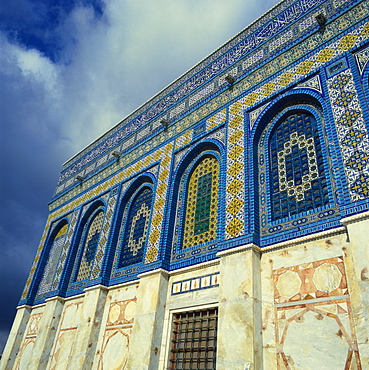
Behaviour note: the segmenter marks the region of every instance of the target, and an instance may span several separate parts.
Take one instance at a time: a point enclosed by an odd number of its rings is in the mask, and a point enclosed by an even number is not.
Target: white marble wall
[[[369,369],[369,232],[369,213],[342,220],[345,226],[312,236],[286,242],[261,250],[257,246],[249,245],[219,253],[215,261],[171,272],[158,270],[143,274],[136,281],[109,288],[98,286],[87,289],[83,295],[68,299],[54,298],[32,309],[26,306],[19,308],[0,366],[1,369],[158,369],[167,369],[170,349],[172,315],[176,312],[194,310],[206,307],[218,307],[217,369],[267,370],[272,369],[321,369],[344,370]]]

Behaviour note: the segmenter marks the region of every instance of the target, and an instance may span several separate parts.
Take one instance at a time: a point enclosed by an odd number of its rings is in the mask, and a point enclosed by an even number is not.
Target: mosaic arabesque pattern
[[[92,267],[90,279],[95,279],[99,277],[101,270],[104,256],[108,240],[109,233],[111,228],[113,219],[114,211],[118,196],[118,189],[116,186],[110,193],[110,197],[108,201],[108,204],[101,231],[96,253],[95,258],[93,262],[93,267]]]
[[[146,243],[152,206],[153,195],[153,191],[151,187],[145,187],[139,191],[130,207],[127,218],[122,220],[127,224],[121,229],[121,235],[119,239],[119,244],[121,244],[120,254],[117,268],[120,268],[141,262]]]
[[[263,84],[258,88],[246,95],[244,102],[247,106],[251,106],[264,99],[274,93],[283,89],[288,85],[296,81],[310,72],[311,72],[324,65],[331,60],[341,55],[356,45],[358,45],[369,38],[369,22],[366,22],[339,39],[329,44],[323,49],[315,53],[301,61],[291,68],[284,71],[268,82]],[[280,64],[279,70],[285,63],[277,57],[275,60],[275,64]],[[239,84],[239,89],[242,89],[242,83]]]
[[[321,76],[317,75],[299,84],[295,87],[295,89],[304,88],[306,88],[314,90],[320,93],[321,94],[323,93],[321,83],[320,77]]]
[[[327,140],[319,135],[318,125],[324,125],[322,121],[318,123],[315,118],[320,114],[313,115],[311,111],[319,108],[308,105],[296,105],[297,113],[294,107],[290,113],[283,111],[274,120],[270,121],[260,137],[258,151],[259,210],[261,231],[262,236],[272,235],[277,232],[285,231],[332,217],[337,214],[337,206],[334,202],[334,192],[330,188],[335,189],[334,179],[330,177],[329,169],[324,166],[323,152],[322,148],[327,145]],[[324,159],[329,161],[329,157]]]
[[[358,45],[369,38],[369,26],[368,22],[361,25],[341,38],[328,45],[323,49],[311,55],[298,64],[280,74],[282,68],[298,59],[304,54],[316,49],[327,39],[333,37],[348,27],[347,22],[362,19],[369,15],[369,7],[363,3],[359,3],[356,8],[345,14],[344,19],[339,18],[328,25],[324,33],[324,39],[317,34],[312,35],[311,39],[307,39],[297,46],[287,51],[259,69],[252,73],[235,85],[233,95],[242,94],[253,86],[258,84],[270,75],[277,73],[277,76],[246,96],[245,105],[251,106],[268,97],[270,93],[275,93],[283,89],[288,85],[304,77],[307,73],[311,72],[350,49]],[[142,144],[140,148],[119,160],[127,164],[139,157],[140,153],[148,151],[179,131],[208,115],[210,111],[223,107],[230,98],[222,94],[164,131],[160,133],[148,143]],[[98,178],[96,176],[84,182],[83,186],[88,187],[118,170],[117,163],[113,163],[107,169],[100,172]],[[54,201],[50,207],[54,208],[77,196],[80,191],[79,187],[75,187],[66,194]]]
[[[127,167],[120,172],[96,186],[92,189],[85,192],[70,202],[59,208],[50,214],[45,227],[36,256],[24,289],[21,299],[23,300],[27,298],[28,293],[41,252],[44,245],[49,228],[53,221],[73,210],[74,210],[70,228],[68,234],[68,240],[65,245],[63,250],[61,259],[59,262],[56,275],[53,286],[54,291],[60,282],[60,276],[69,249],[71,238],[73,234],[79,212],[79,206],[87,203],[93,198],[100,196],[108,189],[113,187],[118,183],[129,178],[136,173],[142,172],[145,168],[162,159],[165,159],[166,170],[162,176],[164,184],[158,190],[156,196],[158,199],[158,207],[163,201],[163,196],[165,198],[163,191],[167,189],[170,164],[170,158],[168,150],[171,151],[172,146],[170,143],[168,147],[163,147],[155,151]],[[155,220],[156,229],[161,226],[162,217],[158,211],[159,215]],[[93,275],[93,279],[98,276]],[[115,199],[109,202],[115,202]],[[77,195],[77,193],[72,195]]]
[[[149,102],[151,108],[145,107],[146,111],[141,113],[137,112],[130,117],[131,122],[127,121],[123,128],[119,125],[114,135],[104,142],[96,142],[97,147],[87,156],[64,171],[60,179],[60,183],[66,178],[79,170],[90,161],[103,153],[108,149],[114,146],[126,136],[134,132],[156,116],[167,110],[201,85],[213,78],[233,64],[241,59],[284,28],[303,16],[323,0],[302,0],[288,8],[287,2],[283,4],[259,20],[256,24],[249,27],[242,33],[216,53],[206,59],[205,63],[199,65],[186,74],[179,85],[179,81],[167,88],[172,90],[167,96],[163,97],[169,91],[164,91],[159,100],[155,98]],[[276,52],[288,42],[299,37],[290,29],[282,36],[273,41],[268,47],[261,51],[262,55],[258,58],[254,56],[250,57],[239,66],[244,75],[256,63],[260,63],[260,59],[266,59]],[[190,107],[213,92],[214,82],[210,84],[190,98],[187,103]],[[316,27],[314,14],[309,14],[298,34],[306,34],[307,30]],[[182,102],[179,107],[174,107],[168,117],[174,116],[184,109]],[[76,162],[84,153],[72,159]],[[219,79],[220,86],[223,82],[223,77]],[[269,19],[272,13],[275,19]]]
[[[363,73],[365,68],[369,61],[369,47],[366,47],[366,48],[362,50],[355,54],[355,57],[357,65],[359,69],[359,73],[361,74]]]
[[[211,117],[206,120],[206,130],[209,131],[218,126],[224,123],[225,123],[227,116],[227,110],[225,109],[223,109]]]
[[[231,52],[213,72],[227,64],[229,58],[241,59],[232,70],[228,70],[228,74],[237,75],[237,78],[243,77],[251,71],[257,68],[282,48],[283,49],[299,37],[317,28],[315,16],[322,13],[328,17],[336,12],[338,8],[350,6],[356,3],[357,5],[342,16],[334,20],[326,26],[323,37],[313,33],[310,37],[289,51],[284,53],[276,60],[269,62],[260,69],[248,75],[247,80],[243,81],[243,90],[247,89],[261,81],[259,75],[263,79],[290,63],[295,61],[305,53],[317,48],[328,39],[333,37],[343,30],[355,24],[357,20],[363,19],[369,10],[365,2],[360,3],[356,0],[332,6],[326,2],[304,17],[300,18],[298,30],[293,25],[285,31],[285,35],[278,38],[278,46],[275,50],[276,43],[272,40],[269,47],[267,36],[265,47],[249,54],[246,60],[242,61],[244,47],[242,43]],[[122,138],[118,139],[119,133],[110,137],[98,140],[95,145],[103,143],[102,148],[93,151],[73,158],[75,160],[84,156],[78,167],[78,172],[85,165],[85,161],[89,162],[107,150],[114,147]],[[140,132],[126,140],[116,149],[121,152],[125,152],[129,148],[153,134],[160,125],[160,118],[149,126],[142,129],[147,135],[142,136]],[[86,171],[95,171],[113,158],[109,152],[87,167],[84,167],[82,175],[87,175]],[[272,32],[282,24],[288,24],[291,14],[274,21],[259,35]],[[57,187],[57,194],[77,181],[73,178]],[[203,93],[203,103],[214,93],[212,89],[205,87],[202,92],[209,91],[207,96]],[[124,132],[128,130],[131,133],[137,131],[136,125],[129,125],[120,130]],[[225,73],[219,77],[215,82],[221,89],[224,82]],[[302,12],[299,4],[298,6],[289,8],[291,12]],[[190,98],[186,98],[189,104],[187,110],[191,107]],[[288,39],[288,35],[291,35],[292,28],[293,40]],[[281,7],[287,5],[283,3],[277,7]],[[245,32],[255,27],[251,26]],[[213,60],[213,55],[207,60]],[[246,43],[248,49],[251,46]],[[198,115],[194,113],[193,118]],[[194,71],[197,67],[188,72]],[[194,118],[188,121],[193,122]],[[116,132],[115,128],[111,133]],[[213,81],[210,85],[214,85]]]
[[[204,157],[193,171],[190,177],[187,188],[187,196],[182,248],[187,248],[207,242],[216,239],[218,215],[218,194],[219,172],[219,161],[214,157]]]
[[[269,140],[269,189],[271,205],[271,213],[270,217],[273,222],[302,212],[306,212],[323,206],[329,204],[328,189],[325,177],[322,152],[317,124],[315,118],[312,114],[305,112],[291,114],[281,122],[277,124]]]
[[[278,369],[285,369],[300,368],[309,369],[318,368],[325,365],[333,369],[362,369],[352,317],[352,313],[343,257],[337,257],[280,269],[273,271],[277,353],[277,363]]]
[[[244,224],[243,218],[244,216],[243,208],[244,200],[244,194],[238,194],[244,187],[244,180],[232,176],[229,172],[233,158],[229,156],[229,152],[233,154],[233,147],[243,145],[234,143],[239,135],[239,142],[243,143],[243,130],[244,110],[249,106],[253,105],[296,80],[302,76],[323,65],[333,58],[343,54],[347,50],[363,41],[368,39],[369,31],[369,22],[367,22],[340,39],[332,43],[322,50],[307,58],[295,66],[286,71],[247,95],[231,106],[229,111],[227,169],[226,218],[226,239],[242,235]],[[243,166],[243,159],[241,163],[237,167]],[[241,176],[245,173],[240,170]],[[236,212],[240,212],[239,217]],[[239,89],[242,88],[240,83]],[[236,150],[241,151],[238,147]],[[233,136],[235,132],[237,136]]]
[[[244,105],[249,106],[253,105],[271,93],[279,90],[283,88],[287,85],[302,77],[307,73],[319,67],[332,59],[343,53],[350,48],[367,39],[369,34],[369,26],[368,23],[359,27],[340,39],[331,44],[321,51],[316,53],[310,57],[289,70],[281,74],[270,82],[261,86],[261,87],[254,92],[250,93],[243,99]],[[236,229],[242,230],[243,225],[236,220],[232,222],[232,233],[228,234],[228,238],[237,235]],[[241,81],[238,87],[241,90],[248,88],[249,81],[245,82]],[[72,192],[66,199],[76,195],[77,190]],[[224,100],[219,100],[219,104],[224,104]],[[280,66],[281,60],[276,62]],[[246,82],[247,86],[243,86]]]
[[[210,118],[206,119],[205,124],[198,125],[198,127],[194,129],[189,130],[184,133],[175,140],[175,151],[191,143],[194,138],[197,134],[204,133],[208,132],[221,125],[225,123],[226,119],[226,109],[223,109],[210,117]],[[180,162],[177,158],[176,163]],[[196,132],[199,131],[199,133]],[[181,152],[184,153],[184,151]]]
[[[260,69],[251,74],[247,80],[240,81],[235,87],[235,94],[242,92],[259,82],[263,79],[280,70],[287,63],[282,61],[283,57],[289,63],[293,62],[309,51],[319,47],[323,42],[331,37],[338,34],[351,25],[368,16],[368,7],[366,2],[361,2],[356,8],[349,11],[343,16],[337,18],[329,24],[323,38],[314,35],[310,36],[300,44],[281,55],[282,60],[277,58]],[[37,254],[34,265],[32,267],[22,298],[25,299],[31,281],[51,222],[62,215],[65,214],[84,202],[112,186],[116,183],[118,177],[121,179],[127,174],[125,170],[100,184],[93,189],[86,191],[89,188],[83,184],[74,191],[74,189],[63,198],[52,203],[51,208],[54,209],[73,198],[72,202],[58,209],[49,217]],[[355,30],[351,31],[341,39],[337,40],[324,48],[321,57],[317,58],[310,70],[311,71],[325,63],[323,58],[328,61],[345,52],[351,47],[355,47],[364,41],[368,39],[368,25],[364,24]],[[218,109],[226,103],[228,99],[223,96],[219,96],[183,120],[178,123],[183,126],[184,123],[188,124],[196,116],[197,119],[208,114],[209,109]],[[113,165],[107,171],[103,171],[97,176],[93,178],[89,184],[92,186],[97,182],[114,172]],[[135,160],[140,156],[139,151],[135,151],[134,155],[129,154],[126,161]],[[303,74],[296,73],[290,81],[290,83],[302,78]],[[280,72],[279,76],[284,76],[284,81],[288,81],[289,75]],[[293,73],[300,64],[285,72]],[[284,86],[278,85],[272,92],[276,92]],[[134,164],[148,160],[147,157]],[[341,40],[345,40],[341,46],[338,42]],[[253,96],[247,102],[252,104]],[[333,48],[334,52],[327,50]],[[320,52],[313,54],[320,55]],[[102,138],[101,142],[107,139]],[[135,166],[130,166],[129,170]],[[78,196],[80,192],[82,195]]]
[[[90,219],[87,224],[88,228],[84,233],[83,252],[76,280],[77,281],[85,280],[89,278],[95,257],[99,241],[103,223],[105,213],[102,209],[95,213],[92,217],[92,222]]]
[[[52,285],[52,290],[56,290],[59,285],[61,275],[67,255],[75,229],[79,212],[80,211],[77,207],[72,214],[67,217],[70,221],[68,231],[68,235],[61,253],[59,260],[56,260],[57,266]],[[57,214],[55,215],[49,215],[37,252],[31,270],[21,297],[21,300],[25,300],[29,292],[30,285],[35,273],[36,267],[39,262],[41,253],[46,244],[45,243],[48,231],[51,225],[53,220],[58,218],[60,216]],[[54,269],[53,268],[50,264],[50,269]]]
[[[172,201],[175,208],[175,221],[173,231],[173,237],[171,258],[172,262],[182,261],[195,256],[199,257],[215,249],[217,245],[215,242],[217,235],[217,223],[213,223],[214,229],[214,239],[209,238],[210,236],[209,231],[198,235],[195,243],[195,220],[198,179],[200,172],[193,177],[193,187],[191,192],[190,213],[187,213],[187,203],[189,200],[187,196],[191,176],[205,158],[211,158],[211,160],[217,167],[208,167],[205,172],[203,170],[200,176],[204,175],[206,171],[217,173],[216,184],[213,183],[213,175],[212,178],[212,186],[219,188],[219,169],[220,163],[215,156],[220,153],[212,152],[206,154],[202,152],[188,164],[183,172],[179,183],[177,199]],[[219,140],[224,136],[224,129],[219,129],[205,138],[213,137]],[[184,234],[186,231],[186,219],[188,216],[187,231],[187,238],[185,241]],[[219,192],[217,189],[217,196],[212,200],[218,202],[219,196]],[[198,245],[198,248],[189,248]],[[182,157],[181,151],[177,153]],[[218,218],[218,213],[214,216]],[[207,193],[208,197],[211,194]],[[216,208],[219,208],[217,203]],[[201,243],[206,243],[200,246]]]
[[[175,150],[177,150],[184,146],[188,144],[192,141],[193,135],[193,130],[189,130],[176,139],[175,144]]]
[[[53,202],[50,209],[54,210],[59,207],[55,214],[62,215],[67,211],[72,209],[76,206],[87,202],[92,198],[100,195],[119,183],[126,182],[138,173],[142,172],[150,167],[162,159],[166,146],[159,147],[159,145],[169,137],[167,133],[172,130],[170,127],[166,132],[162,132],[164,136],[157,135],[152,142],[144,143],[134,151],[129,153],[126,157],[120,159],[105,169],[101,171],[98,175],[86,180],[82,182],[79,187],[75,187],[70,191]],[[155,151],[151,150],[158,147]],[[184,123],[182,128],[184,128]]]
[[[359,100],[352,73],[349,69],[340,73],[327,81],[329,92],[329,96],[331,103],[343,161],[350,197],[353,202],[363,199],[368,198],[369,194],[369,138],[367,128],[363,116],[363,112]]]
[[[162,150],[157,152],[158,158],[161,159],[157,181],[157,185],[152,213],[152,218],[149,235],[146,255],[145,258],[145,263],[150,263],[156,261],[158,257],[160,240],[163,221],[163,216],[166,196],[168,187],[170,170],[172,159],[173,144],[169,142]]]
[[[64,224],[58,232],[54,239],[51,246],[48,258],[44,272],[37,292],[36,299],[38,295],[40,295],[52,291],[52,286],[54,281],[54,277],[56,270],[58,262],[59,262],[63,247],[67,239],[68,224]]]
[[[226,231],[225,235],[226,239],[234,238],[243,234],[244,230],[244,208],[245,196],[244,147],[244,100],[243,98],[230,106],[229,110],[227,148],[227,162],[226,185]]]
[[[60,281],[62,272],[64,268],[67,256],[70,249],[72,238],[76,229],[77,221],[80,210],[76,209],[69,218],[70,218],[70,222],[68,230],[68,235],[62,251],[58,262],[57,265],[56,272],[54,276],[52,290],[56,290],[58,288]]]

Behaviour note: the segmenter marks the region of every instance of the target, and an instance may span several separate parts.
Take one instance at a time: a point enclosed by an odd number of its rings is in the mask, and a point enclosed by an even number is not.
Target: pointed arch
[[[117,269],[141,262],[143,257],[143,253],[145,249],[147,241],[148,233],[153,202],[153,186],[145,181],[132,195],[126,210],[126,216],[124,219],[124,225],[122,225],[121,232],[119,240],[120,248],[117,264]]]
[[[167,234],[165,240],[166,257],[173,263],[189,257],[193,258],[191,250],[196,248],[198,257],[214,249],[210,245],[215,246],[220,236],[219,220],[220,204],[219,200],[221,185],[220,173],[222,166],[222,155],[224,148],[214,141],[205,139],[192,148],[180,161],[173,178],[170,194],[172,200],[166,223]]]
[[[326,134],[325,121],[325,104],[320,94],[301,90],[295,90],[284,95],[266,109],[256,122],[253,128],[253,136],[252,155],[254,159],[251,171],[255,180],[254,187],[255,231],[265,240],[260,243],[269,243],[279,231],[283,232],[283,238],[292,237],[287,231],[303,233],[300,229],[305,225],[319,222],[324,217],[338,217],[335,190],[335,182],[329,161],[333,161],[327,150],[329,139]],[[335,141],[331,136],[330,140]]]
[[[106,207],[105,203],[99,199],[90,206],[82,218],[79,226],[75,243],[74,254],[76,254],[76,260],[69,285],[88,280],[91,274],[101,233],[105,215]]]
[[[133,273],[136,267],[143,262],[143,258],[146,248],[151,220],[152,210],[154,199],[154,187],[155,179],[153,175],[148,172],[137,177],[123,194],[118,209],[112,241],[111,254],[112,265],[109,269],[111,270],[111,279],[116,279],[126,275],[127,268]]]
[[[63,248],[67,240],[69,225],[68,220],[65,218],[57,222],[57,223],[50,235],[46,247],[48,254],[44,264],[44,268],[40,277],[40,282],[38,286],[35,299],[43,299],[49,292],[53,290],[53,284],[55,275]]]

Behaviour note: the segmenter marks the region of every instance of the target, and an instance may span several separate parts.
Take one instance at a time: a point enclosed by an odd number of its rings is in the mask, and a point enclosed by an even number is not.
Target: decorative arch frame
[[[363,86],[363,91],[369,91],[369,61],[368,61],[365,66],[362,76]],[[369,114],[369,98],[368,94],[363,94],[365,101],[366,105],[366,109],[368,116]],[[369,120],[367,120],[367,127],[369,130]],[[367,47],[369,51],[369,46],[367,46]]]
[[[50,295],[50,292],[54,291],[51,283],[56,273],[60,256],[64,246],[67,241],[67,237],[70,224],[68,216],[65,216],[55,221],[50,228],[49,235],[45,244],[40,260],[37,274],[34,280],[34,285],[30,295],[36,301],[42,301]],[[66,231],[56,242],[56,239],[59,233],[64,227],[68,227]],[[58,242],[56,246],[54,243]]]
[[[187,247],[182,249],[182,241],[186,210],[188,183],[193,172],[205,157],[214,157],[217,161],[219,166],[218,183],[218,200],[225,186],[224,182],[220,174],[225,171],[224,154],[224,146],[217,140],[204,138],[203,140],[195,144],[181,159],[173,175],[171,187],[168,193],[171,200],[170,206],[167,210],[167,214],[165,226],[167,231],[163,243],[163,248],[161,248],[164,253],[163,259],[174,266],[175,265],[184,266],[189,264],[188,258],[192,258],[191,263],[208,260],[215,254],[218,244],[224,233],[224,225],[221,221],[224,211],[222,202],[218,201],[217,205],[216,238],[213,240]]]
[[[144,257],[146,252],[152,216],[152,208],[154,205],[154,194],[156,182],[156,177],[151,173],[147,172],[140,175],[135,179],[133,181],[122,195],[118,206],[117,215],[114,224],[114,229],[108,253],[110,262],[107,273],[110,277],[110,280],[114,282],[128,280],[137,275],[139,266],[143,264]],[[151,196],[151,202],[148,219],[145,220],[145,228],[146,230],[142,240],[142,246],[139,251],[139,257],[134,260],[130,263],[120,264],[120,261],[124,254],[123,247],[123,240],[124,236],[128,231],[128,225],[130,221],[129,214],[136,200],[145,189],[150,189],[152,193]]]
[[[338,141],[332,129],[330,129],[331,113],[321,94],[305,88],[301,88],[288,91],[269,105],[257,119],[251,131],[251,143],[249,153],[251,159],[250,178],[254,179],[250,208],[254,214],[253,232],[258,236],[261,246],[301,235],[305,232],[305,225],[325,222],[328,218],[339,217],[338,198],[343,195],[337,189],[342,189],[340,175],[332,174],[331,167],[340,168],[337,159],[339,154],[331,143]],[[282,121],[285,117],[296,112],[306,112],[316,118],[316,125],[319,135],[324,171],[327,182],[329,197],[329,202],[320,209],[316,209],[312,212],[318,214],[312,217],[311,211],[290,216],[278,221],[271,220],[269,208],[270,204],[270,180],[268,172],[269,158],[260,156],[260,149],[264,147],[264,153],[269,153],[269,142],[272,132]],[[264,165],[266,169],[264,173],[259,169]],[[258,185],[262,184],[266,190],[261,190]]]
[[[106,201],[102,198],[100,198],[95,200],[90,204],[78,223],[77,230],[74,240],[73,246],[68,263],[68,268],[66,272],[65,283],[63,286],[63,290],[67,289],[71,294],[84,288],[88,283],[89,278],[78,280],[77,279],[86,246],[87,237],[92,223],[99,212],[103,211],[101,226],[102,227],[106,212],[107,206]],[[95,261],[93,260],[90,267],[89,277],[90,276]],[[99,240],[101,235],[101,230],[99,234]]]

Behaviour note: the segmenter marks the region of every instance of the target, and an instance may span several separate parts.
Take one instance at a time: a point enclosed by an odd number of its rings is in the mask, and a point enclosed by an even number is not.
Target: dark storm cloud
[[[277,1],[237,0],[134,0],[32,1],[1,1],[0,36],[0,193],[0,224],[0,354],[10,328],[17,305],[42,234],[48,213],[47,204],[51,199],[61,168],[61,164],[128,114],[271,7]]]
[[[18,44],[28,48],[34,48],[38,50],[55,62],[65,60],[63,53],[65,46],[69,43],[73,41],[73,35],[60,32],[60,27],[66,20],[72,11],[77,7],[88,7],[93,9],[94,15],[98,20],[102,16],[104,7],[104,3],[99,0],[19,0],[15,1],[2,1],[0,11],[0,30],[4,32],[10,42]]]
[[[0,191],[1,201],[0,224],[0,238],[1,242],[0,253],[0,342],[0,353],[11,323],[14,317],[16,307],[36,250],[47,215],[47,204],[52,195],[52,190],[57,180],[59,167],[54,164],[56,159],[60,163],[62,156],[57,156],[52,147],[54,134],[53,127],[45,127],[45,123],[53,120],[45,106],[45,91],[38,82],[31,79],[22,78],[21,71],[13,63],[12,59],[1,58],[0,85],[1,117],[0,152],[0,170],[1,176]]]

